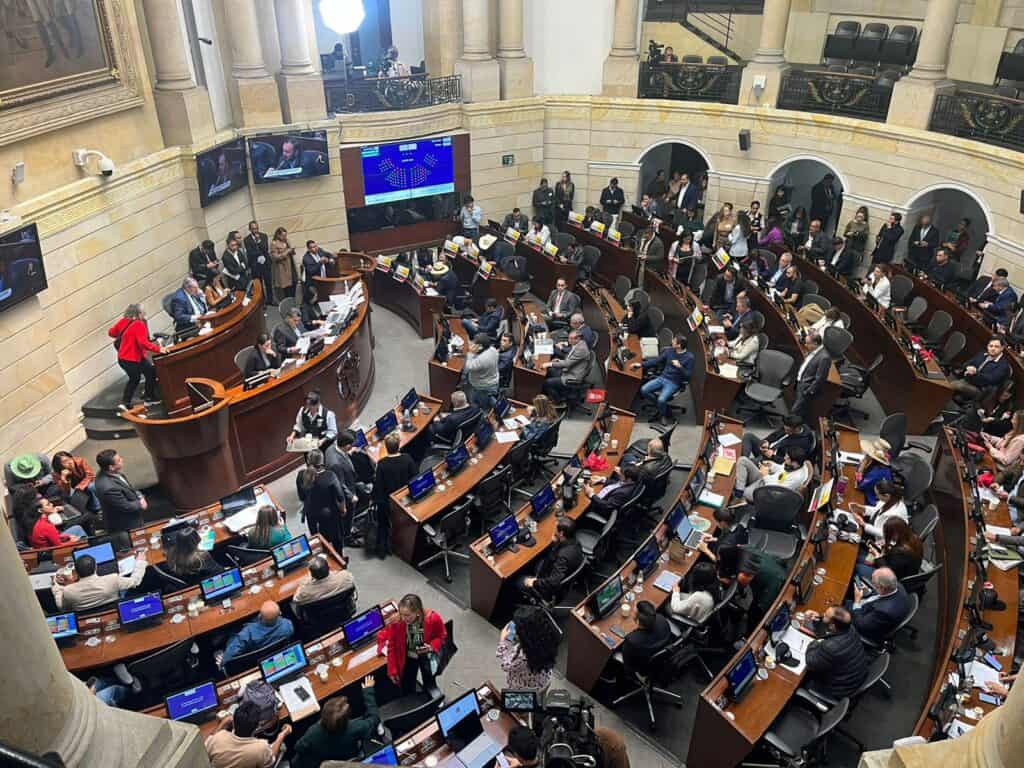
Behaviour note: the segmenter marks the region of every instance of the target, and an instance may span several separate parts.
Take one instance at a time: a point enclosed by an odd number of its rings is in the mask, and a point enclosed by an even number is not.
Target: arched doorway
[[[935,185],[919,192],[907,204],[908,213],[903,226],[909,233],[923,215],[930,215],[935,226],[940,234],[940,242],[955,241],[957,236],[953,232],[963,218],[969,220],[968,232],[969,236],[966,249],[960,254],[962,258],[971,258],[983,245],[988,234],[993,232],[993,225],[988,206],[972,191],[966,188],[946,183]]]
[[[670,180],[675,172],[688,174],[691,181],[701,189],[706,186],[707,171],[710,167],[709,159],[703,151],[695,146],[682,141],[666,140],[646,149],[638,161],[640,165],[639,184],[636,195],[637,202],[643,193],[653,191],[653,186],[659,170],[664,171],[666,180]],[[703,207],[704,195],[701,193],[698,213],[703,219]]]
[[[766,216],[771,207],[771,201],[780,187],[785,189],[790,215],[798,208],[803,208],[808,214],[808,221],[816,217],[823,218],[823,230],[832,234],[835,230],[841,214],[843,195],[846,186],[842,176],[836,169],[820,159],[811,157],[790,158],[778,166],[770,175],[769,196],[764,205]],[[831,196],[827,199],[824,193],[831,187]],[[826,215],[821,215],[830,205],[831,209]],[[787,221],[779,222],[785,227]]]

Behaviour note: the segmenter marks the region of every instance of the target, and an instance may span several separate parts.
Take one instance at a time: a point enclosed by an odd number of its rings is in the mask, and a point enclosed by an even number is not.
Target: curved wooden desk
[[[525,403],[531,403],[536,396],[542,393],[546,375],[543,365],[551,360],[553,356],[545,354],[533,355],[532,366],[528,366],[524,357],[526,346],[526,326],[531,315],[535,315],[542,323],[544,307],[541,303],[525,299],[522,303],[524,314],[519,314],[511,303],[505,310],[518,348],[513,370],[513,388],[515,399]]]
[[[470,604],[475,612],[488,619],[493,618],[502,596],[515,603],[517,596],[512,593],[516,577],[530,567],[547,549],[553,539],[558,516],[563,514],[577,520],[588,510],[590,501],[581,491],[572,509],[564,510],[561,500],[556,502],[556,509],[539,522],[534,537],[536,543],[533,547],[519,546],[516,552],[507,550],[492,556],[489,552],[489,536],[482,536],[470,546],[471,563]],[[591,426],[598,426],[607,414],[610,439],[618,441],[618,448],[597,451],[608,461],[608,470],[595,474],[606,478],[619,463],[628,445],[635,421],[634,414],[603,405],[595,413]],[[525,525],[532,509],[528,501],[516,513],[521,525]],[[586,436],[574,455],[582,461],[586,458]]]
[[[446,301],[443,296],[420,293],[412,283],[395,279],[391,274],[380,269],[374,269],[372,275],[373,287],[372,294],[374,303],[379,305],[397,314],[409,322],[413,329],[418,332],[421,338],[430,338],[433,334],[434,317],[444,313]]]
[[[362,279],[367,296],[371,296],[372,280],[371,275],[375,268],[375,261],[365,254],[352,252],[340,252],[336,254],[336,261],[327,277],[314,276],[313,282],[317,289],[318,301],[328,301],[331,296],[342,292],[346,289],[353,279]]]
[[[449,315],[447,318],[453,335],[462,338],[463,342],[462,352],[458,354],[450,354],[448,361],[443,363],[437,361],[433,355],[428,362],[428,377],[431,396],[441,401],[446,406],[450,405],[451,394],[460,387],[460,382],[465,362],[465,356],[464,351],[469,342],[469,338],[460,318]]]
[[[542,300],[546,300],[547,296],[554,290],[558,279],[565,279],[569,287],[575,284],[578,270],[576,265],[564,260],[562,254],[553,257],[538,247],[521,239],[513,245],[517,254],[526,260],[531,280],[531,292]],[[504,230],[498,222],[491,220],[487,223],[489,232],[500,239],[505,239]]]
[[[319,389],[324,406],[335,412],[340,430],[352,422],[369,396],[375,371],[371,343],[371,329],[368,303],[364,301],[350,325],[315,358],[290,368],[279,377],[247,392],[240,386],[215,390],[213,407],[186,416],[165,419],[147,418],[141,406],[123,414],[133,425],[156,462],[159,479],[178,509],[186,510],[204,506],[241,487],[272,480],[303,462],[303,454],[285,452],[284,439],[290,432],[308,391]]]
[[[601,257],[596,266],[596,272],[610,285],[619,275],[625,275],[632,281],[636,281],[638,260],[634,250],[607,239],[589,230],[583,229],[569,220],[565,231],[573,235],[579,245],[585,246],[590,245],[596,247],[601,253]]]
[[[473,309],[481,313],[484,309],[486,300],[491,297],[498,302],[499,307],[505,306],[512,297],[515,284],[513,280],[502,272],[495,262],[491,262],[494,267],[489,277],[485,278],[479,273],[480,263],[461,252],[454,258],[449,258],[449,262],[462,284],[470,284],[470,290],[473,300]]]
[[[162,401],[168,414],[175,415],[187,411],[189,404],[186,379],[200,377],[217,380],[226,386],[232,386],[241,382],[242,376],[233,359],[240,350],[254,345],[259,334],[265,331],[263,308],[265,299],[261,281],[255,280],[252,298],[243,306],[244,291],[235,291],[235,300],[231,305],[204,318],[202,322],[209,322],[213,328],[211,333],[193,337],[172,346],[167,353],[153,355]]]
[[[643,376],[642,371],[633,369],[631,364],[642,362],[642,357],[639,337],[629,333],[624,346],[628,353],[628,358],[620,369],[612,356],[618,349],[619,343],[612,344],[613,326],[622,326],[626,323],[624,310],[610,291],[581,283],[577,284],[576,289],[581,299],[581,311],[587,324],[599,334],[595,352],[599,363],[606,361],[606,401],[611,405],[623,410],[630,410],[642,384]]]

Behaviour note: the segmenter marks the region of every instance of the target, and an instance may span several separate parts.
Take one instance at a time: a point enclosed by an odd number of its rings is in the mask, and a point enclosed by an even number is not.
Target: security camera
[[[85,169],[90,158],[95,158],[99,172],[103,176],[107,178],[111,177],[114,173],[116,167],[114,161],[98,150],[84,149],[77,149],[72,152],[73,160],[76,166]]]
[[[114,162],[108,157],[102,156],[99,161],[99,170],[104,177],[110,177],[113,175],[115,168]]]

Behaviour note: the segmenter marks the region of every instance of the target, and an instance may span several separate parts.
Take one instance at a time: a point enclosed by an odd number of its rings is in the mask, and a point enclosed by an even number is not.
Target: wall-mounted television
[[[239,139],[213,148],[197,155],[197,175],[201,207],[205,208],[213,202],[247,186],[247,158],[243,139]]]
[[[365,205],[370,205],[450,193],[455,191],[455,173],[452,136],[438,138],[420,139],[388,144],[362,146],[361,152]]]
[[[253,136],[248,138],[249,155],[254,181],[258,184],[315,177],[329,174],[330,166],[326,130],[271,135]]]
[[[48,288],[37,228],[35,224],[30,224],[0,236],[0,311],[4,311],[24,300]]]

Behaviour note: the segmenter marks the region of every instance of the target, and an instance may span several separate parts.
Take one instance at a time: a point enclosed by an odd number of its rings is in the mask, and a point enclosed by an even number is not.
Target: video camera
[[[544,768],[570,768],[575,765],[587,768],[600,768],[603,764],[601,749],[594,732],[594,719],[592,703],[582,697],[574,700],[567,690],[557,689],[549,691],[541,709],[534,714],[534,727],[538,732],[544,756]]]
[[[648,64],[659,64],[664,62],[664,44],[659,43],[654,40],[650,40],[648,46]]]

